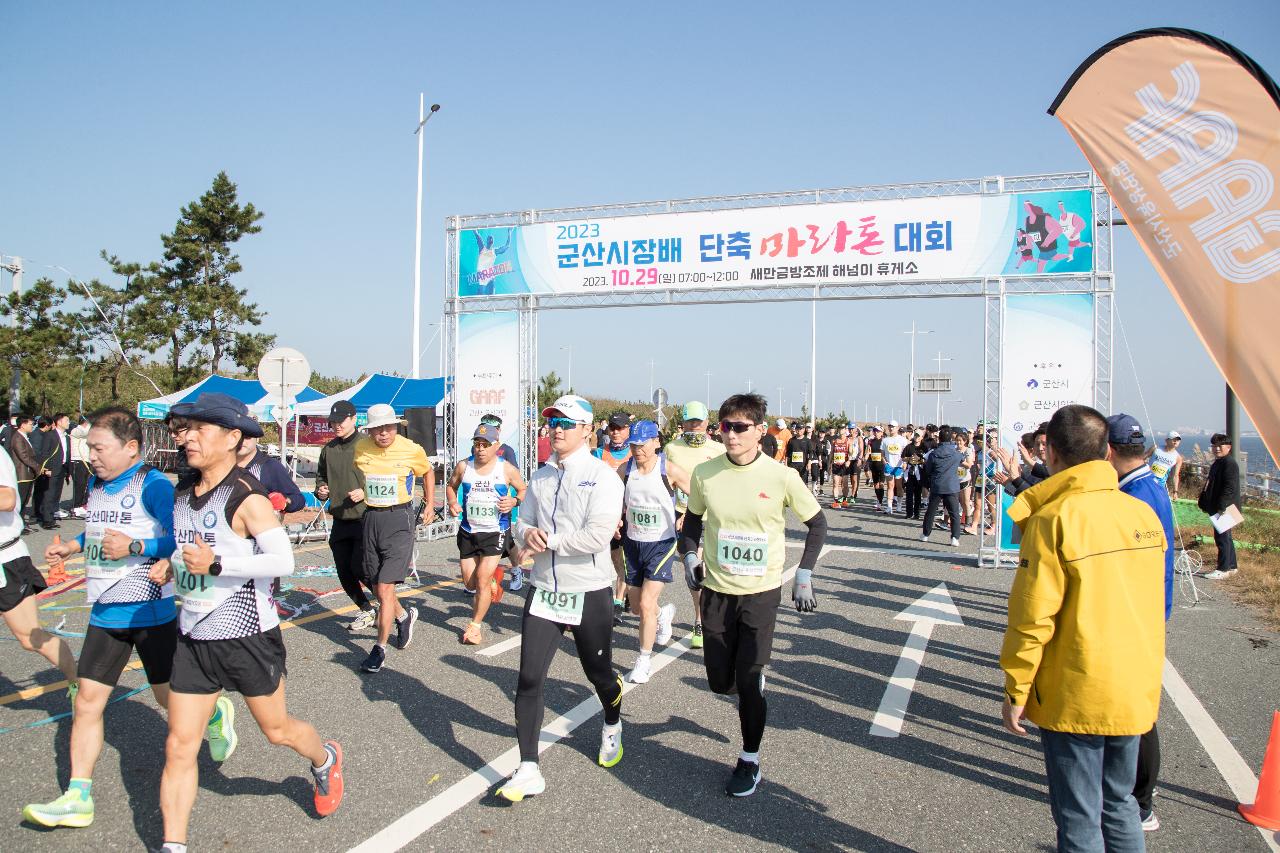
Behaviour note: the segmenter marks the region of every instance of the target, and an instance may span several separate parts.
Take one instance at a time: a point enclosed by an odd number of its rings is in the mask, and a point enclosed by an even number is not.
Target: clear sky
[[[262,233],[242,241],[240,285],[269,313],[264,329],[307,354],[318,372],[355,377],[365,371],[409,370],[418,92],[443,107],[428,127],[423,260],[424,324],[438,319],[442,297],[446,215],[683,197],[1078,170],[1088,167],[1063,127],[1044,111],[1079,62],[1116,35],[1159,24],[1201,29],[1235,44],[1274,75],[1280,73],[1280,2],[1071,3],[1036,7],[1021,3],[688,2],[625,5],[411,3],[201,4],[7,3],[0,12],[5,48],[0,57],[0,253],[27,257],[29,281],[59,263],[84,278],[108,276],[99,249],[144,262],[160,258],[159,234],[172,229],[180,206],[198,197],[222,169],[265,214]],[[673,400],[706,396],[708,370],[713,400],[751,384],[796,412],[809,371],[809,306],[769,305],[552,312],[540,320],[540,369],[567,373],[571,344],[573,384],[584,393],[639,399],[649,394],[650,359]],[[957,377],[947,419],[972,421],[981,413],[982,325],[979,301],[845,301],[823,307],[819,319],[817,408],[879,406],[880,418],[906,413],[910,321],[935,333],[919,339],[919,370],[940,350]],[[1223,382],[1170,296],[1131,237],[1116,240],[1117,303],[1137,374],[1117,334],[1116,407],[1140,413],[1139,383],[1156,428],[1221,425]],[[435,343],[423,359],[424,375],[435,375]]]

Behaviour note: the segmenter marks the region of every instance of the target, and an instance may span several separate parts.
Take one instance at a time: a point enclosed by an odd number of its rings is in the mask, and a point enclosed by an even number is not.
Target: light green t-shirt
[[[674,464],[690,475],[699,464],[724,454],[726,450],[724,445],[708,438],[701,447],[693,447],[687,444],[682,436],[668,443],[664,449],[668,462]],[[677,513],[686,512],[689,496],[677,488],[675,495]]]
[[[741,595],[758,593],[781,587],[785,561],[785,509],[790,508],[800,520],[807,521],[820,512],[820,506],[797,472],[762,453],[753,463],[743,466],[734,465],[726,454],[698,465],[693,471],[688,508],[691,513],[702,516],[704,521],[703,547],[706,570],[705,587],[718,592]]]

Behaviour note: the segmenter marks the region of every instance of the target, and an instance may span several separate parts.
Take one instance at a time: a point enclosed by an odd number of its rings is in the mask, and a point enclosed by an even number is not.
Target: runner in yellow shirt
[[[424,495],[421,523],[429,523],[433,514],[434,494],[434,471],[423,447],[398,433],[397,426],[402,423],[389,404],[375,404],[368,409],[367,437],[358,440],[354,452],[354,463],[364,477],[364,489],[354,489],[348,496],[353,503],[365,502],[367,508],[362,520],[365,574],[380,603],[377,620],[378,640],[361,667],[366,672],[379,672],[385,660],[385,647],[390,635],[393,619],[397,629],[397,648],[404,649],[409,645],[418,614],[416,607],[402,608],[394,588],[406,578],[413,554],[415,521],[412,517],[413,481],[422,476]]]

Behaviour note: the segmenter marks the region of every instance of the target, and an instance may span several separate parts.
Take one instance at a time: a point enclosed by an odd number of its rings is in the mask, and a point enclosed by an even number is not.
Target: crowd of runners
[[[457,519],[456,545],[464,589],[473,597],[471,618],[458,632],[462,644],[484,644],[487,612],[506,592],[530,586],[523,608],[515,721],[521,764],[496,793],[514,803],[547,790],[537,759],[545,679],[566,630],[604,710],[598,761],[607,769],[623,759],[622,702],[624,683],[649,681],[654,649],[672,641],[675,604],[661,601],[668,585],[683,579],[696,613],[686,640],[703,655],[709,689],[737,699],[742,748],[726,776],[726,794],[749,797],[759,784],[767,710],[765,674],[785,581],[791,579],[790,604],[802,614],[817,608],[812,575],[828,529],[824,508],[882,513],[920,522],[927,541],[942,510],[954,545],[993,520],[1001,490],[1016,494],[1047,476],[1044,426],[1020,438],[1017,455],[999,446],[995,429],[845,424],[833,430],[768,418],[763,396],[736,393],[713,414],[701,401],[683,406],[674,433],[620,411],[599,421],[588,400],[567,394],[542,411],[540,463],[526,483],[516,450],[502,443],[502,419],[486,414],[474,427],[467,456],[443,474],[443,513]],[[133,413],[113,407],[89,416],[88,446],[91,469],[83,534],[44,551],[51,567],[82,553],[91,618],[78,662],[64,641],[39,629],[33,596],[47,585],[17,536],[5,546],[0,607],[18,639],[63,670],[73,706],[70,785],[59,797],[23,808],[24,819],[46,827],[88,827],[95,818],[91,776],[103,744],[103,711],[130,656],[137,652],[158,704],[168,711],[169,732],[159,789],[166,851],[185,851],[198,784],[196,755],[207,738],[213,760],[224,763],[236,752],[235,705],[224,693],[237,691],[269,742],[298,752],[314,774],[314,808],[321,817],[338,809],[344,791],[342,746],[289,713],[285,691],[286,659],[274,589],[294,568],[294,555],[279,514],[298,505],[300,494],[276,461],[255,450],[261,428],[242,403],[221,394],[203,394],[193,403],[174,405],[167,422],[191,469],[177,484],[141,462],[142,427]],[[361,435],[353,406],[339,401],[329,415],[336,437],[322,449],[314,492],[334,516],[329,542],[341,587],[359,610],[347,629],[376,635],[359,669],[373,676],[388,664],[388,647],[408,648],[419,613],[395,592],[415,568],[416,527],[436,520],[436,472],[424,449],[401,433],[402,422],[389,405],[371,406]],[[612,653],[615,628],[635,616],[640,652],[625,676],[615,672]],[[784,531],[788,512],[805,528],[802,556],[788,573]],[[0,522],[21,528],[8,485],[13,477],[0,459]],[[1173,440],[1152,461],[1153,478],[1176,478],[1180,460]]]

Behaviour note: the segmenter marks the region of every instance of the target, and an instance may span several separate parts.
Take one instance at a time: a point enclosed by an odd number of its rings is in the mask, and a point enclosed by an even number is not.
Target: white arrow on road
[[[879,737],[896,737],[900,735],[907,708],[924,655],[933,630],[938,624],[963,625],[963,621],[950,596],[945,583],[941,583],[913,603],[896,616],[896,620],[911,621],[913,625],[878,709],[873,719],[870,734]]]

